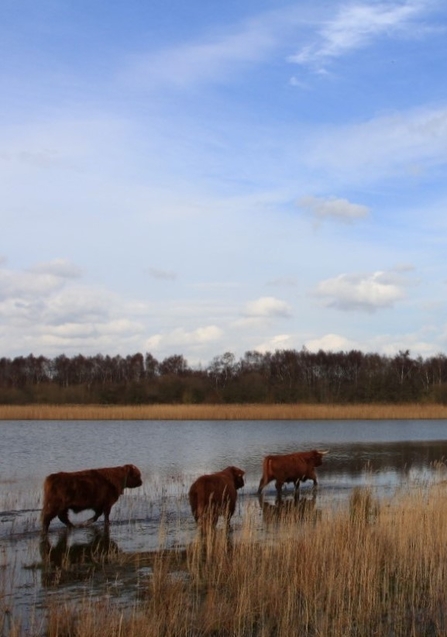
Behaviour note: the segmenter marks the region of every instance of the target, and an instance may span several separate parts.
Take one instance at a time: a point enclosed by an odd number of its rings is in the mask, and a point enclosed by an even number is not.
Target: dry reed
[[[0,420],[342,420],[351,419],[360,420],[383,419],[447,419],[447,405],[430,403],[424,404],[416,403],[414,404],[351,404],[347,405],[335,404],[235,404],[215,405],[211,404],[189,405],[99,405],[43,405],[39,404],[29,405],[0,405]]]
[[[346,510],[326,512],[322,518],[311,517],[298,523],[295,518],[278,520],[273,540],[260,542],[253,535],[253,512],[248,512],[238,541],[231,542],[219,530],[213,539],[202,542],[196,541],[188,548],[187,573],[180,576],[161,555],[147,580],[145,599],[126,613],[105,600],[61,613],[61,607],[50,608],[47,637],[289,637],[296,634],[305,637],[398,637],[443,636],[447,634],[447,508],[445,504],[445,484],[398,497],[392,503],[377,502],[369,490],[354,492]]]

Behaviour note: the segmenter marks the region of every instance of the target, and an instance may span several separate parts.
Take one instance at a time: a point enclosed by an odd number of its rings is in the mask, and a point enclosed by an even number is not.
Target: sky
[[[447,352],[447,4],[441,0],[301,0],[294,2],[278,0],[107,0],[2,0],[0,16],[0,357],[151,353],[158,360],[181,353],[192,367],[204,365],[227,351],[239,357],[248,351],[272,352],[282,349],[373,352],[392,356],[403,349],[423,358]]]

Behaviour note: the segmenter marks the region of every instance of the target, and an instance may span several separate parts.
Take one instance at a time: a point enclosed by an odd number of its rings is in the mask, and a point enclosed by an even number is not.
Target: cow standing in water
[[[204,531],[209,525],[212,528],[216,527],[219,516],[224,516],[226,520],[227,528],[229,527],[231,518],[235,510],[237,498],[237,490],[244,486],[244,478],[245,472],[237,467],[230,466],[222,471],[201,476],[191,486],[189,492],[189,499],[192,512],[195,520],[201,527]]]
[[[269,455],[264,458],[263,463],[263,472],[258,489],[258,495],[261,495],[263,488],[273,480],[275,480],[278,500],[280,500],[282,487],[284,483],[293,483],[295,486],[295,497],[298,497],[300,482],[304,482],[309,479],[313,481],[315,487],[318,483],[315,468],[321,465],[324,457],[329,451],[323,451],[314,450],[306,452],[299,452],[283,455]]]
[[[142,485],[141,472],[134,464],[128,464],[123,466],[84,470],[73,472],[60,472],[49,475],[44,482],[44,498],[41,518],[42,522],[42,530],[46,533],[52,520],[57,516],[61,522],[70,528],[74,526],[67,516],[70,510],[76,513],[90,509],[94,511],[94,516],[83,524],[88,524],[96,521],[104,513],[104,525],[108,527],[110,511],[112,507],[126,488],[135,488]]]

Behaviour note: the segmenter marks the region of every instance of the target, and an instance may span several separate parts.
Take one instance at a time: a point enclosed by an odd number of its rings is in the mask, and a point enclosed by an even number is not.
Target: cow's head
[[[235,488],[238,489],[242,488],[245,484],[244,479],[245,471],[242,470],[234,466],[232,466],[228,468],[230,469],[233,476]]]
[[[126,473],[126,481],[125,486],[128,488],[135,488],[141,486],[142,484],[141,472],[135,465],[131,464],[125,465]]]
[[[329,450],[323,450],[325,451],[319,450],[314,450],[313,452],[313,456],[314,466],[319,466],[323,463],[323,458],[328,452],[329,454]]]

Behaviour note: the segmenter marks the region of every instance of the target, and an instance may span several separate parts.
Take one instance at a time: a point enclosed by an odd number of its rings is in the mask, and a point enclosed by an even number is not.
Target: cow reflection
[[[108,528],[103,531],[93,528],[82,532],[81,538],[76,541],[76,534],[67,530],[62,531],[56,543],[52,545],[46,536],[40,541],[40,552],[42,560],[42,585],[51,586],[89,579],[96,570],[117,559],[121,552],[115,541],[110,538]]]
[[[321,512],[316,509],[316,501],[317,497],[314,492],[311,497],[295,497],[288,499],[276,499],[274,503],[266,502],[262,496],[259,497],[259,503],[262,511],[263,521],[267,524],[277,523],[304,522],[315,522],[320,519]]]
[[[186,573],[195,580],[206,578],[233,556],[233,537],[224,529],[218,529],[212,534],[204,536],[198,533],[196,538],[185,547],[180,546],[147,551],[122,551],[115,541],[111,539],[108,531],[95,527],[72,530],[64,529],[57,537],[57,541],[50,542],[49,536],[42,536],[40,544],[42,586],[48,588],[69,586],[85,582],[92,582],[96,588],[112,580],[139,583],[161,577],[169,576],[183,578]],[[139,589],[139,595],[145,596],[144,587]]]

